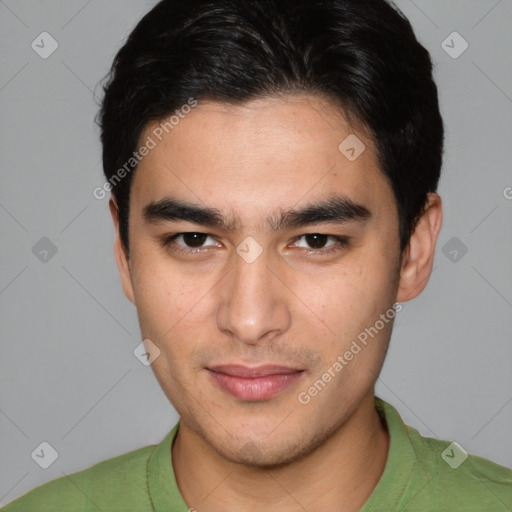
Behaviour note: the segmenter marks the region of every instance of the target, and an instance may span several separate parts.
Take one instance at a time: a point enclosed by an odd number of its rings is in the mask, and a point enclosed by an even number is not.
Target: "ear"
[[[134,294],[131,277],[130,261],[120,236],[119,219],[119,210],[114,196],[112,195],[109,201],[109,206],[112,217],[114,223],[115,231],[114,252],[123,287],[124,292],[129,301],[135,304]]]
[[[442,224],[442,204],[440,196],[434,193],[430,193],[427,200],[424,211],[419,220],[414,231],[411,236],[408,246],[404,251],[401,267],[399,285],[397,297],[397,302],[406,302],[418,296],[426,286],[432,271],[434,257],[437,238]]]

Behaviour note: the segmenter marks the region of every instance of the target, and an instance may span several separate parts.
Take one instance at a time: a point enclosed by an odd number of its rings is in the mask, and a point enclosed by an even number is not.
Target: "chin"
[[[272,444],[267,438],[267,435],[262,435],[260,439],[252,440],[246,440],[241,439],[236,443],[227,444],[222,446],[212,444],[212,447],[223,457],[234,463],[241,464],[252,468],[269,469],[275,469],[286,466],[304,457],[313,451],[322,442],[323,438],[317,436],[313,438],[300,439],[294,438],[293,433],[285,433],[282,439],[274,439]]]
[[[289,446],[279,448],[273,447],[274,448],[264,447],[260,448],[250,440],[242,446],[237,452],[227,457],[233,462],[254,468],[259,468],[263,470],[273,469],[288,465],[296,460],[300,457],[301,450],[296,447],[293,448]]]

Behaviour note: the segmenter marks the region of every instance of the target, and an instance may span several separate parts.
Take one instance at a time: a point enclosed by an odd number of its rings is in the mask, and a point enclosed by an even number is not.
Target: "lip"
[[[208,367],[209,370],[220,373],[236,377],[250,378],[259,377],[263,377],[273,375],[283,375],[295,373],[303,370],[282,365],[269,364],[256,366],[248,366],[240,364],[226,364],[224,365],[217,365]]]
[[[268,400],[285,390],[298,380],[304,372],[303,370],[285,366],[274,365],[249,366],[234,364],[227,365],[219,365],[207,368],[209,374],[215,383],[223,390],[229,394],[241,400],[248,401],[263,401]]]

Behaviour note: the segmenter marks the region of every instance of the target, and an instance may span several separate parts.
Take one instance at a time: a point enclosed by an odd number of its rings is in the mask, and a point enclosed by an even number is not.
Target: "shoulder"
[[[438,510],[450,510],[456,501],[459,510],[480,510],[507,511],[511,510],[512,497],[512,469],[498,464],[490,460],[467,452],[458,443],[434,438],[424,437],[414,428],[407,426],[406,429],[417,458],[417,467],[425,484],[425,488],[419,491],[416,499],[420,499],[421,493],[429,493],[432,497]]]
[[[157,445],[150,445],[100,462],[88,468],[56,479],[46,483],[30,491],[2,508],[0,512],[54,512],[60,510],[68,512],[81,512],[103,510],[110,512],[119,511],[125,512],[134,511],[141,512],[152,510],[149,495],[147,491],[146,469],[148,460]]]
[[[469,453],[456,442],[423,436],[417,429],[404,423],[399,413],[391,404],[376,397],[375,402],[377,410],[387,425],[390,436],[390,445],[387,464],[381,479],[364,510],[381,512],[387,508],[396,510],[450,512],[458,511],[471,512],[510,512],[512,508],[512,470],[482,457]]]

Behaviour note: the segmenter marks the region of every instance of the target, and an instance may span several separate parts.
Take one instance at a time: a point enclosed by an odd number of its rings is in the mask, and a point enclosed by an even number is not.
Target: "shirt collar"
[[[147,464],[147,479],[148,489],[153,508],[157,512],[167,512],[171,510],[178,512],[188,512],[189,508],[185,502],[178,488],[172,463],[172,457],[171,448],[179,428],[180,421],[178,422],[151,454]]]
[[[370,512],[386,510],[394,510],[406,491],[415,466],[416,454],[409,436],[409,427],[405,425],[397,410],[390,404],[375,396],[375,406],[388,431],[390,440],[385,468],[378,483],[359,512]]]

